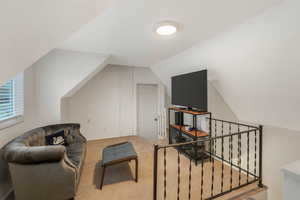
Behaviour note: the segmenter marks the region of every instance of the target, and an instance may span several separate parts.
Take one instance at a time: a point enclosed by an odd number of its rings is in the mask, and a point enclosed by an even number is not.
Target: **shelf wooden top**
[[[185,129],[185,126],[175,125],[176,124],[171,124],[172,127],[182,131],[183,132],[192,136],[197,137],[205,137],[210,135],[208,133],[203,131],[197,130],[190,131]]]
[[[184,109],[175,107],[171,107],[168,109],[178,111],[178,112],[182,112],[194,115],[201,115],[210,114],[210,112],[203,112],[191,110]]]

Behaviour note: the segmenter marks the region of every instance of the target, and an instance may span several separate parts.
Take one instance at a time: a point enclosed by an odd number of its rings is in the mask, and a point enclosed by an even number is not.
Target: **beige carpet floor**
[[[153,142],[134,136],[127,137],[88,141],[87,155],[78,190],[76,200],[146,200],[153,200]],[[99,189],[101,174],[101,170],[100,163],[102,150],[105,146],[125,141],[131,141],[137,151],[139,160],[139,181],[137,184],[134,180],[135,165],[134,161],[113,166],[107,168],[105,176],[103,190]],[[177,199],[177,151],[173,148],[167,149],[167,199]],[[189,175],[189,160],[184,156],[180,156],[181,161],[180,192],[180,199],[184,200],[188,199]],[[196,165],[192,162],[191,199],[200,199],[201,165]],[[211,162],[204,163],[204,177],[203,198],[211,196],[211,180],[212,166]],[[160,151],[159,161],[158,200],[163,199],[163,151]],[[214,190],[214,194],[221,192],[221,163],[215,160]],[[229,199],[237,195],[242,192],[253,191],[257,188],[255,184],[253,184],[235,192],[218,199]],[[224,176],[224,191],[230,187],[230,168],[225,165]],[[238,172],[234,170],[233,183],[235,187],[238,183]],[[241,175],[241,183],[246,183],[246,175]],[[245,199],[241,197],[233,199]]]

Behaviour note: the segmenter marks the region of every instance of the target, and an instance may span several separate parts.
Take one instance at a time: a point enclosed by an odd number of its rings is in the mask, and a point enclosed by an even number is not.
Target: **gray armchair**
[[[79,181],[85,157],[86,149],[86,140],[80,133],[80,124],[58,124],[35,129],[28,132],[18,137],[6,145],[3,150],[3,157],[9,164],[9,168],[12,179],[16,200],[62,200],[71,199],[75,197],[76,192]],[[47,146],[45,136],[50,135],[61,130],[65,130],[65,137],[69,145],[65,146],[61,145],[53,145]]]

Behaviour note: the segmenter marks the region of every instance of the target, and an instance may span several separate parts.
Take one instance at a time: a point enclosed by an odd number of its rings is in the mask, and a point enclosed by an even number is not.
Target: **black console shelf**
[[[211,119],[211,113],[209,112],[202,112],[194,110],[191,110],[174,107],[170,107],[168,110],[169,128],[169,144],[179,143],[183,142],[194,141],[198,140],[201,138],[205,138],[210,137],[211,130],[208,131],[210,132],[205,132],[197,129],[197,116],[202,115],[209,115],[209,119]],[[210,157],[203,152],[205,152],[206,144],[203,142],[198,142],[192,145],[188,145],[183,147],[176,147],[177,150],[181,153],[186,156],[197,164],[197,162],[203,159],[209,158]],[[184,120],[182,119],[183,124],[182,125],[176,124],[170,122],[171,112],[171,111],[176,112],[180,112],[192,115],[193,117],[193,130],[186,130],[184,124]]]

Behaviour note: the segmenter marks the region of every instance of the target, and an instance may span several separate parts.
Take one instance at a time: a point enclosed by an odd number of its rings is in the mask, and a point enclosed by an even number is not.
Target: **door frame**
[[[139,113],[138,115],[139,111],[139,89],[138,91],[139,86],[154,86],[156,87],[157,97],[156,101],[157,103],[157,109],[156,114],[158,117],[159,113],[159,103],[160,95],[159,88],[159,84],[153,83],[154,84],[150,83],[137,83],[136,86],[136,101],[135,105],[136,109],[136,134],[137,136],[141,135],[139,133]],[[157,139],[158,137],[159,139],[158,130],[159,126],[157,123],[157,130],[155,131]]]

